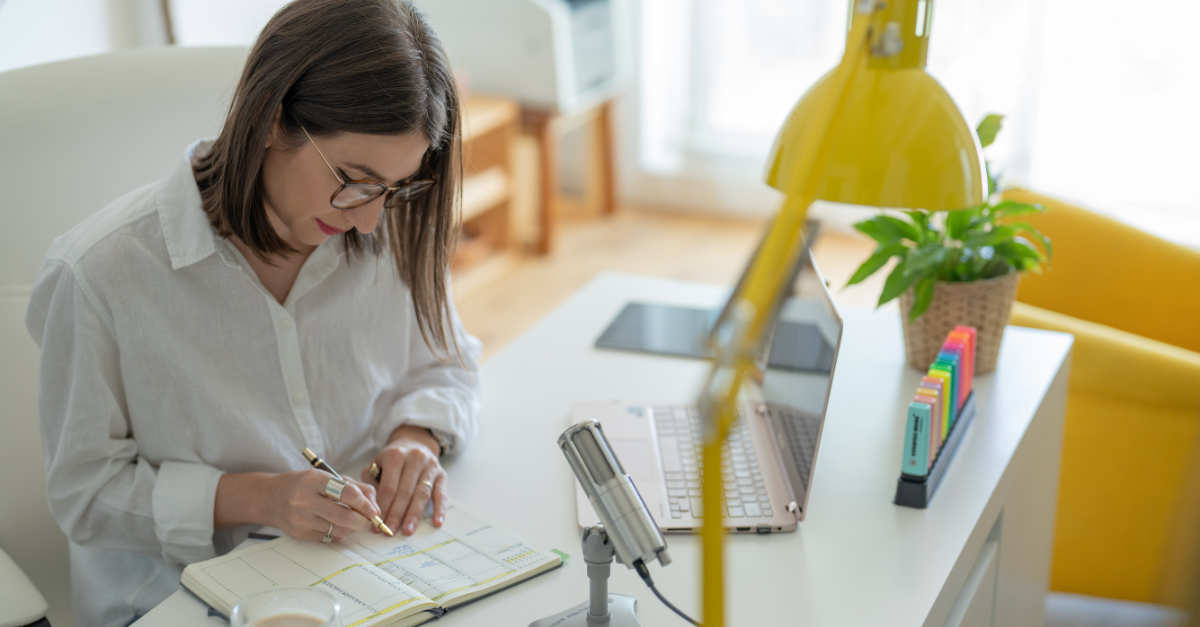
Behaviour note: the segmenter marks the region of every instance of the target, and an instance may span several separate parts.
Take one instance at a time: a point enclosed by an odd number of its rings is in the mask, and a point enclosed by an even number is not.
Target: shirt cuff
[[[458,398],[457,390],[430,388],[407,396],[394,406],[389,416],[383,421],[376,433],[377,449],[388,445],[390,434],[397,428],[403,425],[410,425],[439,430],[449,435],[452,441],[445,451],[446,456],[458,454],[475,433],[473,414],[464,399]]]
[[[217,484],[224,473],[216,468],[200,463],[182,462],[163,462],[159,468],[152,495],[152,502],[156,535],[163,547],[163,557],[169,563],[186,565],[215,557],[214,538],[214,512]]]

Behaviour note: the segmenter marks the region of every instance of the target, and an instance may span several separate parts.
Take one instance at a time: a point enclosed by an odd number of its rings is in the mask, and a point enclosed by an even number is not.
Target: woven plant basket
[[[1020,275],[1017,271],[999,277],[971,282],[936,282],[932,300],[927,310],[913,321],[908,320],[914,300],[914,291],[910,288],[899,297],[907,362],[919,370],[926,370],[934,360],[948,333],[957,325],[973,326],[977,329],[975,372],[981,374],[992,372],[996,366],[1004,329],[1008,322]]]

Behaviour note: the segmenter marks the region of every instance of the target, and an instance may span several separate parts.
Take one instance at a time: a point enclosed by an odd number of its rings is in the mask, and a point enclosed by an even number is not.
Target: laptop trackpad
[[[657,482],[657,467],[651,441],[640,439],[611,439],[610,444],[626,474],[630,476],[640,487]],[[644,488],[639,487],[639,492]]]

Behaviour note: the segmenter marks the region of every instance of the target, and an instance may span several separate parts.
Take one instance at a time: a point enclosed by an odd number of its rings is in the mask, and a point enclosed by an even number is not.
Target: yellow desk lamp
[[[733,423],[739,390],[753,363],[789,272],[803,248],[802,227],[810,204],[817,199],[878,207],[947,210],[983,203],[987,180],[979,142],[944,89],[925,70],[933,0],[851,0],[851,21],[845,52],[840,64],[811,87],[791,112],[777,139],[767,169],[766,182],[787,195],[720,325],[713,367],[698,403],[707,421],[703,448],[702,622],[705,627],[724,627],[723,546],[720,449]]]

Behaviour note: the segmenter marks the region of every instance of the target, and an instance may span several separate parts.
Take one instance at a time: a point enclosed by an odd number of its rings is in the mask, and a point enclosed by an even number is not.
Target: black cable
[[[635,568],[640,576],[659,600],[665,605],[689,623],[697,627],[702,627],[701,624],[691,618],[672,604],[658,591],[653,582],[647,567],[643,561],[639,560],[634,563]]]

